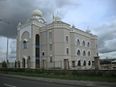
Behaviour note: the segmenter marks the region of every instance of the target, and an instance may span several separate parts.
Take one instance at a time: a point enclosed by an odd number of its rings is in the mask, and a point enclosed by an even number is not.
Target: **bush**
[[[36,69],[30,69],[16,68],[1,68],[0,71],[4,73],[5,72],[9,73],[7,72],[21,73],[27,73],[31,75],[32,74],[38,75],[36,74],[40,75],[44,74],[42,75],[47,75],[52,76],[50,75],[62,76],[60,75],[65,76],[75,76],[73,77],[77,76],[75,77],[82,76],[97,76],[108,77],[108,76],[112,77],[116,77],[116,70],[96,70],[98,71],[94,70],[50,70]]]

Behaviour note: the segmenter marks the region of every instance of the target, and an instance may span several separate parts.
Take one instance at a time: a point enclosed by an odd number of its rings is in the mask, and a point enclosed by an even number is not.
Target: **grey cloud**
[[[98,39],[99,49],[100,53],[104,53],[116,51],[116,45],[115,47],[116,43],[116,22],[114,22],[109,25],[104,25],[98,28],[100,30],[101,30],[99,34],[98,35]]]
[[[76,6],[79,4],[75,4],[72,0],[0,0],[0,35],[2,36],[6,36],[11,38],[15,38],[16,36],[16,27],[19,21],[23,22],[27,19],[30,18],[31,14],[33,10],[38,8],[42,10],[44,14],[44,18],[45,16],[46,20],[50,20],[51,18],[51,16],[55,11],[60,10],[66,6],[70,5],[71,6]],[[114,24],[108,25],[104,25],[101,27],[99,27],[99,29],[101,33],[98,34],[99,40],[99,49],[101,53],[109,52],[114,51],[116,51],[115,47],[108,48],[106,44],[108,41],[113,40],[115,39],[116,35],[116,23]],[[111,11],[111,14],[114,14],[116,9],[116,0],[107,0],[111,4],[107,4],[110,5],[107,7],[111,7],[109,11],[108,10],[108,15]],[[62,12],[58,12],[61,14],[62,16]],[[104,29],[106,31],[101,31]],[[112,44],[108,43],[110,47],[110,45]],[[112,42],[112,43],[116,43],[116,42]],[[106,0],[104,0],[105,3]]]
[[[20,0],[0,0],[0,35],[2,36],[6,36],[11,38],[15,38],[16,36],[16,27],[19,21],[23,22],[27,19],[30,18],[31,14],[33,10],[38,8],[42,10],[44,13],[44,17],[48,20],[50,20],[51,15],[58,9],[60,9],[64,7],[65,6],[70,4],[71,5],[75,4],[76,3],[72,3],[71,0],[52,0],[54,1],[48,0],[22,0],[24,1]],[[47,17],[48,15],[48,19]]]
[[[116,47],[115,44],[116,46],[116,41],[113,42],[109,41],[106,41],[106,43],[104,43],[105,46],[99,48],[100,52],[103,53],[115,52],[116,51]],[[107,46],[106,44],[108,42]]]
[[[26,19],[27,16],[28,18],[28,12],[31,12],[29,10],[31,9],[27,7],[31,7],[31,8],[33,7],[28,4],[32,2],[27,3],[27,5],[23,4],[22,4],[20,0],[12,0],[14,1],[8,0],[6,0],[3,2],[4,1],[0,2],[0,13],[1,11],[0,17],[1,21],[0,22],[0,34],[1,36],[5,36],[13,38],[16,36],[16,28],[18,21],[21,21],[22,19],[22,21]],[[26,1],[28,0],[23,0]],[[24,3],[26,3],[25,1]]]

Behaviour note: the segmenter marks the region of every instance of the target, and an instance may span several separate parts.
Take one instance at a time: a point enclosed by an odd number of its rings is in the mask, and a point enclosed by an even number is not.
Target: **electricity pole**
[[[9,48],[8,50],[9,41],[7,36],[7,45],[6,56],[7,66],[8,68],[8,61],[9,63],[8,58],[8,52]]]

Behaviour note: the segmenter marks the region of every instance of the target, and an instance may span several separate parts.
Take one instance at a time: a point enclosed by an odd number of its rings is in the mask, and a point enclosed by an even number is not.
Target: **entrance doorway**
[[[30,60],[30,55],[27,60],[27,68],[30,68],[31,61]]]
[[[46,67],[46,65],[45,60],[42,60],[42,68],[45,69]]]
[[[25,68],[25,58],[23,58],[22,61],[22,68]]]
[[[64,69],[67,69],[65,70],[69,69],[69,63],[68,59],[64,59]]]

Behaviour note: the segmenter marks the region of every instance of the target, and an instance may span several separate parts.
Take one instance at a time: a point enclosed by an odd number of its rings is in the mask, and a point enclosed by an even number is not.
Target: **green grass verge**
[[[51,78],[59,79],[72,80],[77,80],[90,81],[101,81],[112,82],[116,82],[116,77],[110,76],[95,76],[81,75],[71,75],[73,74],[69,75],[71,74],[61,75],[57,75],[53,73],[41,73],[37,74],[39,73],[35,73],[21,72],[9,72],[6,74],[19,75],[25,76],[38,77]]]

